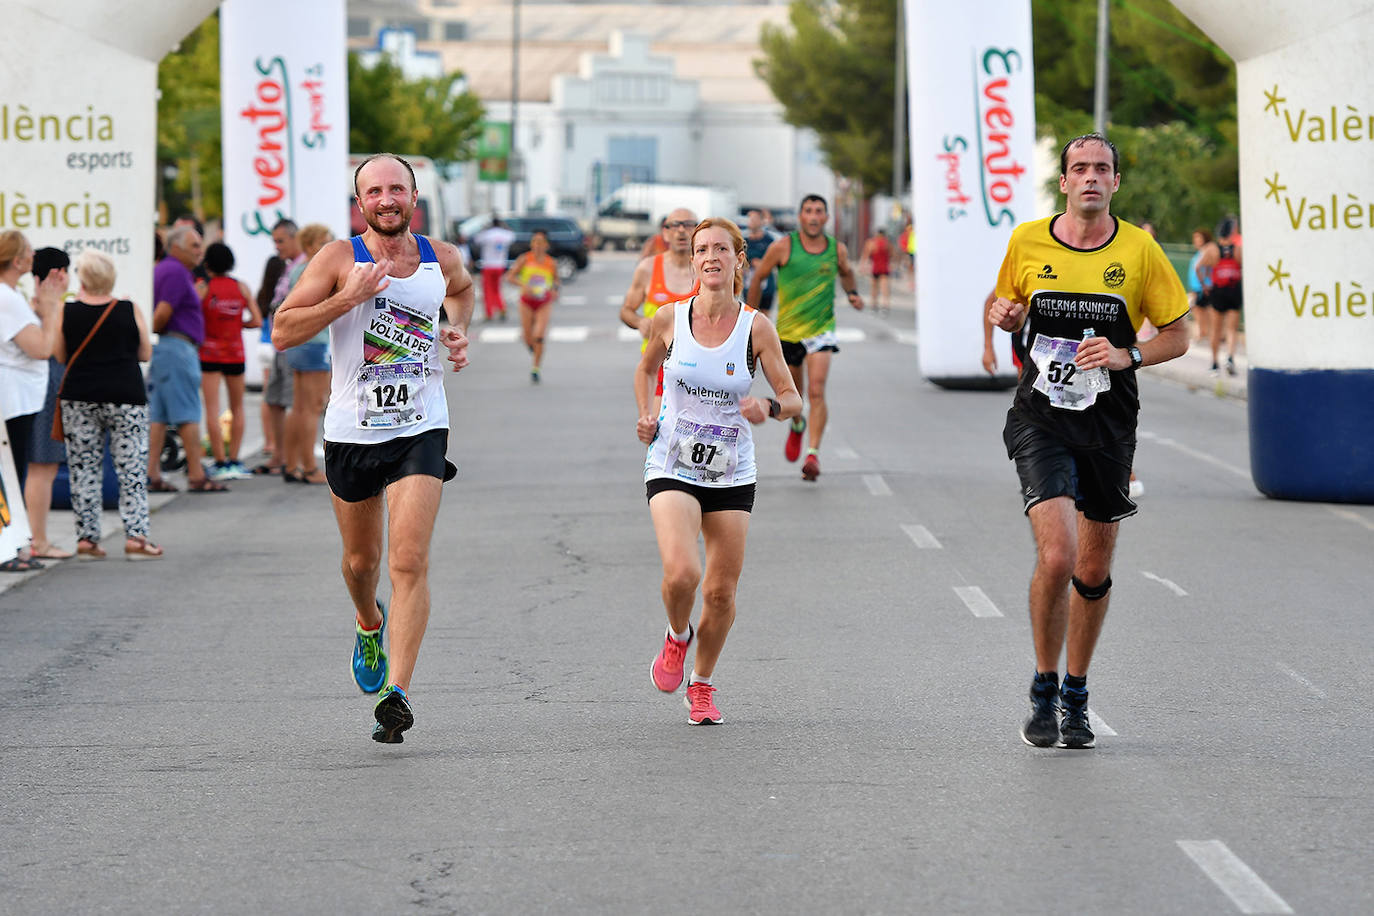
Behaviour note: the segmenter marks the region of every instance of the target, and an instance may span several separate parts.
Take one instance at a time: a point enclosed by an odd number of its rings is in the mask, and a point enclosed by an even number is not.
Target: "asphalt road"
[[[1147,487],[1140,515],[1123,523],[1110,613],[1090,680],[1099,747],[1081,752],[1029,749],[1017,737],[1033,660],[1024,598],[1034,551],[999,435],[1010,393],[949,393],[919,379],[909,300],[887,317],[841,312],[847,338],[831,378],[832,422],[815,485],[782,458],[782,426],[759,430],[760,479],[735,627],[716,675],[723,727],[689,728],[681,699],[654,690],[647,672],[663,631],[658,557],[643,495],[630,380],[638,349],[616,332],[616,304],[633,264],[622,256],[599,256],[557,310],[542,385],[529,384],[526,353],[506,327],[477,325],[472,367],[448,381],[458,479],[446,487],[432,558],[434,613],[412,690],[418,723],[399,747],[370,741],[371,705],[350,683],[351,613],[338,572],[338,541],[325,488],[242,480],[229,495],[182,495],[154,513],[153,535],[169,553],[161,563],[64,563],[0,593],[0,617],[12,656],[3,670],[0,908],[9,912],[536,913],[1350,913],[1374,911],[1374,641],[1370,605],[1374,509],[1266,501],[1249,484],[1244,404],[1147,378],[1137,468]]]

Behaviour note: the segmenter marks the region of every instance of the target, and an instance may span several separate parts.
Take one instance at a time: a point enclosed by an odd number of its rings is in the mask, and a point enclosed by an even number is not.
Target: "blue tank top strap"
[[[416,234],[415,236],[419,251],[421,263],[430,262],[437,263],[438,259],[430,242],[426,237]],[[360,234],[351,238],[356,263],[373,263],[374,259],[363,242]]]
[[[355,260],[356,263],[374,263],[373,258],[362,240],[361,235],[351,237]]]
[[[415,234],[419,250],[421,263],[432,262],[437,262],[437,257],[431,244],[427,238],[422,235]]]

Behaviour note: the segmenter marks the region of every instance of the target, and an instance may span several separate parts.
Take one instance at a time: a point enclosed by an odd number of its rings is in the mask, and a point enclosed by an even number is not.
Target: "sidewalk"
[[[1248,358],[1244,348],[1244,334],[1238,340],[1238,351],[1235,358],[1236,376],[1227,375],[1224,365],[1225,358],[1223,349],[1221,370],[1217,373],[1211,372],[1211,352],[1209,343],[1194,340],[1188,352],[1178,358],[1159,365],[1147,367],[1140,370],[1144,374],[1183,385],[1192,391],[1209,391],[1218,397],[1232,398],[1244,401],[1247,397]]]
[[[241,448],[241,460],[250,467],[257,462],[247,460],[259,453],[263,444],[260,408],[262,392],[245,391],[244,408],[247,419],[245,433]],[[75,552],[75,521],[73,511],[52,509],[49,513],[47,524],[49,535],[57,547]],[[117,509],[104,509],[102,513],[102,541],[110,555],[106,562],[121,562],[124,539],[123,527]],[[162,543],[157,536],[156,512],[172,501],[186,495],[187,475],[184,470],[165,474],[165,479],[180,489],[179,493],[149,493],[149,509],[152,520],[151,539],[153,543]],[[75,557],[65,560],[43,560],[44,569],[21,573],[6,573],[0,576],[0,593],[30,578],[62,564],[80,562]],[[195,494],[196,498],[211,502],[234,498],[232,493]],[[230,480],[227,484],[232,489],[234,482]]]

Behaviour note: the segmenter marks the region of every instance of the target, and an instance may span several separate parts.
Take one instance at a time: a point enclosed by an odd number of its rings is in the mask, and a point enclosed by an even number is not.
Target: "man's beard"
[[[399,215],[403,216],[398,228],[390,229],[380,226],[373,215],[364,213],[364,220],[373,231],[382,236],[393,237],[402,235],[408,232],[413,211],[409,212],[402,210]]]

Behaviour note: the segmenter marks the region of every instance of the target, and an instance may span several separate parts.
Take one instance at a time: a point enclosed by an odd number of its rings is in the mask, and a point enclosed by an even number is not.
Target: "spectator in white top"
[[[0,417],[4,420],[21,493],[24,487],[35,417],[43,408],[48,382],[48,360],[60,329],[61,290],[40,288],[35,303],[39,309],[37,313],[17,288],[20,277],[32,269],[34,249],[25,236],[17,230],[0,231]],[[30,557],[15,556],[0,561],[0,571],[24,572],[44,568],[41,562]]]
[[[516,234],[508,229],[500,219],[493,214],[492,225],[474,235],[473,241],[478,247],[483,286],[485,318],[488,322],[498,315],[502,321],[506,321],[506,309],[502,298],[501,281],[507,269],[509,250]]]

